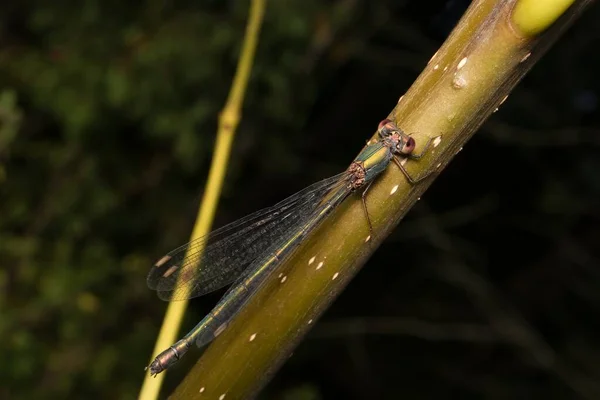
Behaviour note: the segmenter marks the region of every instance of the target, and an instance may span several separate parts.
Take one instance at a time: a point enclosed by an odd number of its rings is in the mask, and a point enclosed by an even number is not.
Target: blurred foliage
[[[155,259],[188,238],[208,166],[217,119],[231,82],[247,17],[248,1],[83,2],[29,0],[0,4],[0,332],[0,398],[134,398],[137,393],[165,307],[145,286],[145,274]],[[595,362],[600,352],[595,321],[600,303],[598,260],[600,174],[598,98],[598,7],[594,7],[546,56],[435,184],[394,237],[375,256],[266,389],[263,398],[424,398],[449,394],[493,398],[536,397],[569,398],[596,388],[600,375]],[[441,43],[468,2],[396,2],[285,0],[270,1],[216,226],[274,202],[314,181],[341,170],[363,146],[366,134],[385,116]],[[218,294],[196,302],[184,326],[189,327],[215,302]],[[488,329],[481,342],[466,333],[450,335],[453,322]],[[184,361],[168,375],[167,393],[187,369]],[[395,323],[378,327],[368,319],[383,315],[395,317]],[[404,319],[426,321],[425,329],[407,328]],[[541,362],[540,354],[551,354],[554,361]],[[452,245],[440,247],[440,235]]]
[[[217,114],[226,96],[237,59],[246,19],[246,2],[131,3],[86,1],[82,3],[33,1],[2,6],[3,43],[0,58],[3,91],[0,97],[0,153],[2,170],[0,244],[2,263],[2,336],[5,340],[1,355],[12,362],[0,369],[1,381],[12,383],[6,388],[14,396],[52,397],[69,395],[131,398],[136,392],[152,339],[161,317],[159,303],[148,295],[143,278],[154,257],[188,236],[189,226],[210,155]],[[307,107],[315,85],[297,68],[309,42],[317,2],[287,1],[269,8],[267,33],[262,37],[261,56],[254,70],[251,95],[245,113],[247,142],[263,132],[255,127],[269,126],[272,133],[293,122],[294,113]],[[290,91],[291,82],[300,74],[304,83]],[[265,153],[276,152],[266,139]],[[33,376],[38,377],[35,387],[27,386]],[[173,210],[189,211],[174,216]]]

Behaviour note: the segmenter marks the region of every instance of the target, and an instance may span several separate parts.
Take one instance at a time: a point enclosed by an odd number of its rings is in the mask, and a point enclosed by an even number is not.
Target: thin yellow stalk
[[[266,0],[253,0],[250,7],[250,13],[241,54],[238,64],[232,87],[225,105],[219,116],[219,124],[213,157],[207,183],[190,240],[196,239],[209,233],[219,199],[232,144],[236,129],[240,119],[241,109],[253,62],[264,13]],[[177,301],[169,304],[151,359],[163,350],[175,342],[188,301]],[[139,396],[139,400],[155,400],[158,396],[166,371],[153,378],[147,372]]]

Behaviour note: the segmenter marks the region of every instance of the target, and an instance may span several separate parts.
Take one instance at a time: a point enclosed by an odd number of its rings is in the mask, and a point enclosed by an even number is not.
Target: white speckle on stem
[[[201,387],[199,391],[199,393],[203,393],[205,391],[205,387]]]
[[[321,262],[317,265],[316,270],[318,270],[323,266],[323,262]]]
[[[287,276],[283,276],[281,279],[281,283],[283,283],[287,280]]]
[[[467,62],[467,57],[463,57],[465,58],[461,59],[457,66],[457,70],[459,70],[465,66]]]
[[[310,265],[314,262],[316,257],[314,256],[308,261],[308,265]]]
[[[434,148],[438,146],[441,142],[441,136],[436,137],[433,141],[433,146]]]
[[[521,63],[525,61],[530,57],[531,53],[532,52],[528,52],[520,61]]]
[[[333,275],[332,280],[335,280],[339,275],[339,273],[337,272]]]
[[[461,76],[457,76],[453,79],[452,83],[454,88],[456,89],[460,89],[464,88],[467,84],[467,82],[465,78]]]
[[[308,322],[309,325],[312,324],[313,320],[311,318]]]
[[[365,243],[369,241],[370,241],[371,237],[372,236],[368,235],[365,240]]]
[[[431,63],[431,62],[435,57],[437,54],[437,50],[435,54],[434,52],[434,54],[430,59],[428,62],[428,64]]]
[[[391,190],[390,195],[394,194],[397,190],[399,186],[400,185],[395,185]]]
[[[435,70],[437,70],[439,67],[439,65],[437,64],[432,68]]]
[[[255,333],[251,335],[249,339],[249,342],[255,341],[253,340],[255,339],[257,334]]]
[[[404,96],[403,94],[399,99],[398,102],[398,104],[401,102]]]
[[[224,392],[223,395],[222,393],[219,397],[219,400],[224,400],[224,399],[226,395]]]

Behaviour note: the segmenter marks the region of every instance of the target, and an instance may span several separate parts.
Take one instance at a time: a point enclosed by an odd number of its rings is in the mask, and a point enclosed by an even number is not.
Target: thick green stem
[[[368,191],[367,204],[374,231],[374,237],[370,236],[359,194],[345,202],[298,250],[278,271],[225,331],[212,344],[174,394],[175,399],[197,397],[215,399],[246,399],[255,395],[290,354],[296,345],[389,233],[482,123],[506,98],[512,88],[571,19],[565,17],[538,36],[524,36],[515,29],[512,14],[517,1],[480,0],[474,2],[446,42],[432,58],[425,69],[407,93],[401,97],[391,116],[405,132],[413,133],[418,145],[416,152],[420,152],[430,137],[431,143],[424,157],[418,161],[408,161],[405,166],[413,177],[428,176],[419,183],[412,186],[393,163]],[[567,11],[573,15],[590,1],[578,1]],[[399,258],[390,260],[388,268],[402,268],[402,258],[399,252]]]

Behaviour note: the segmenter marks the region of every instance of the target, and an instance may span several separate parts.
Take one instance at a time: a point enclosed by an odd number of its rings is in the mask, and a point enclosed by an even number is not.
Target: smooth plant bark
[[[359,194],[347,200],[286,262],[229,326],[208,348],[171,398],[245,399],[254,397],[275,372],[288,358],[297,344],[380,244],[490,114],[505,101],[514,86],[575,17],[589,4],[590,0],[576,1],[569,7],[560,9],[533,29],[522,29],[524,17],[512,15],[519,1],[480,0],[474,1],[448,39],[433,57],[407,93],[401,97],[389,116],[406,132],[413,133],[418,145],[416,152],[420,152],[424,143],[432,141],[422,160],[405,162],[405,167],[413,177],[427,177],[415,185],[411,185],[393,163],[368,191],[367,203],[375,234],[370,236]],[[402,260],[400,256],[389,262],[389,268],[401,268]]]

